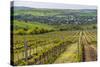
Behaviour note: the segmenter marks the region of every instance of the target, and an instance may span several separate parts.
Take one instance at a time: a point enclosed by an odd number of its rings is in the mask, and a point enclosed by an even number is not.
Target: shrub
[[[18,30],[17,30],[15,34],[23,35],[26,34],[25,31],[26,30],[20,29]]]
[[[29,29],[29,31],[28,29],[26,33],[29,34],[34,34],[34,29]]]
[[[98,27],[94,26],[91,28],[95,29]]]

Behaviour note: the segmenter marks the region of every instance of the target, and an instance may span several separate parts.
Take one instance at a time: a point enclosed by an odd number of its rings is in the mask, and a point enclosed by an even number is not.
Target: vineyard
[[[12,45],[13,45],[12,49],[13,49],[12,53],[13,57],[13,60],[10,61],[15,65],[23,65],[40,64],[44,64],[61,63],[78,62],[92,61],[96,61],[97,59],[97,44],[96,46],[97,42],[97,35],[96,30],[85,30],[87,31],[83,30],[85,31],[56,31],[42,34],[26,35],[13,35],[13,40]]]
[[[80,6],[81,9],[69,9],[67,4],[56,4],[60,7],[56,8],[53,8],[55,7],[55,3],[48,3],[48,4],[52,6],[52,8],[48,7],[47,3],[34,3],[29,2],[25,3],[26,2],[20,3],[21,2],[15,3],[16,2],[11,2],[11,4],[12,4],[10,8],[11,8],[11,42],[11,65],[17,66],[24,65],[29,65],[48,64],[55,64],[64,63],[83,62],[96,61],[97,59],[97,10],[95,5],[94,8],[91,6],[86,6],[89,7],[84,9],[83,7],[87,7],[83,5],[74,5],[75,6]],[[24,4],[30,4],[31,6],[31,7],[27,5]],[[65,8],[63,7],[64,5],[68,7]],[[20,4],[24,6],[22,6],[18,5]],[[41,9],[39,6],[39,5],[41,5]],[[93,8],[94,9],[89,9],[89,8]],[[38,5],[36,8],[35,6],[37,5]],[[34,6],[32,5],[36,5]],[[72,7],[73,5],[72,6],[69,7]]]

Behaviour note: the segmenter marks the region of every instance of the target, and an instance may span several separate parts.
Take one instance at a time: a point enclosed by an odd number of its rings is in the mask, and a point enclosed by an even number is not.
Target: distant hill
[[[50,24],[85,24],[96,23],[97,21],[97,10],[95,9],[77,9],[79,10],[73,9],[53,9],[39,8],[32,8],[24,7],[20,6],[22,7],[16,7],[15,5],[14,10],[14,14],[12,14],[10,15],[14,17],[14,19],[18,20],[22,20],[27,22],[28,21],[32,22],[36,22]]]
[[[14,10],[30,10],[33,9],[29,7],[19,6],[21,7],[15,6],[11,6],[11,9]]]

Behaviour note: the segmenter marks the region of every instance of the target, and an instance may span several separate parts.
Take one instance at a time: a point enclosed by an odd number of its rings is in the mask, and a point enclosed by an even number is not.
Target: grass
[[[55,28],[53,26],[46,24],[35,22],[28,22],[22,21],[14,20],[14,23],[12,24],[13,26],[13,30],[14,28],[13,33],[16,34],[28,34],[39,33],[43,33],[55,30]]]
[[[33,28],[33,29],[37,27],[42,28],[48,29],[52,29],[54,28],[50,26],[50,25],[38,23],[39,22],[27,22],[27,23],[23,21],[14,20],[14,24],[13,22],[14,26],[14,30],[16,26],[20,28],[24,28],[28,27],[29,28]]]
[[[75,44],[72,44],[68,47],[67,47],[66,51],[59,56],[59,59],[58,57],[54,63],[64,63],[75,62],[79,62],[80,58],[79,56],[78,58],[78,54],[77,47],[78,43],[73,43]]]

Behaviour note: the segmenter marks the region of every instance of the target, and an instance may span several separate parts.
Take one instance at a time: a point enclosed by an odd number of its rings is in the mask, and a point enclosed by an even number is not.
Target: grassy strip
[[[78,52],[77,47],[78,43],[73,43],[75,44],[71,44],[68,48],[69,49],[65,49],[67,50],[62,54],[60,55],[58,59],[55,59],[57,60],[53,63],[66,63],[75,62],[79,62],[80,58],[78,55]],[[80,47],[81,47],[81,46],[80,45]],[[80,52],[81,54],[81,51]],[[80,56],[81,56],[81,55],[80,54]]]

